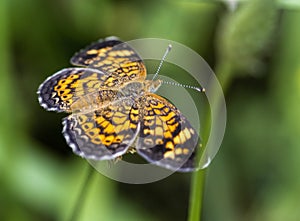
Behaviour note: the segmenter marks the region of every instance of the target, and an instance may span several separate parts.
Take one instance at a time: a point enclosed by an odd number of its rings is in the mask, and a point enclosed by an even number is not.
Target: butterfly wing
[[[111,96],[111,101],[113,98],[114,90],[116,90],[123,86],[126,82],[145,79],[146,75],[146,68],[140,56],[127,44],[122,42],[116,38],[111,37],[92,44],[74,55],[71,59],[71,63],[75,65],[84,66],[83,68],[66,68],[56,73],[45,80],[40,86],[38,90],[40,104],[47,110],[61,112],[72,112],[72,104],[78,100],[78,98],[99,91],[99,93],[104,93],[105,100]],[[95,103],[94,97],[97,97],[97,93],[93,96],[88,98],[93,103]]]
[[[142,60],[135,50],[129,45],[121,41],[115,37],[109,37],[103,40],[100,40],[88,46],[77,53],[72,57],[70,62],[74,65],[98,69],[107,74],[107,83],[110,87],[114,86],[118,86],[123,83],[131,80],[140,79],[145,79],[146,75],[146,69],[144,64]],[[116,81],[117,78],[120,81]]]
[[[185,172],[197,169],[196,156],[196,147],[199,141],[199,137],[196,132],[183,114],[178,109],[165,99],[155,94],[147,94],[143,102],[143,107],[141,111],[143,111],[140,131],[136,149],[138,153],[148,161],[157,165],[170,169]]]
[[[132,104],[132,100],[125,100],[98,110],[93,111],[86,113],[73,114],[67,117],[63,121],[64,128],[63,130],[63,134],[68,144],[73,150],[77,154],[85,158],[97,160],[102,160],[113,159],[125,153],[134,141],[139,130],[139,123],[137,119],[130,117],[136,112],[136,108]]]
[[[74,108],[72,110],[72,105],[81,98],[82,101],[87,100],[82,97],[94,94],[89,99],[93,102],[97,101],[101,103],[100,101],[109,100],[107,101],[114,99],[115,91],[108,88],[104,88],[103,84],[106,77],[104,73],[100,71],[95,69],[85,68],[67,68],[60,71],[46,79],[40,86],[37,92],[39,96],[38,99],[41,106],[50,111],[65,112],[71,112]]]

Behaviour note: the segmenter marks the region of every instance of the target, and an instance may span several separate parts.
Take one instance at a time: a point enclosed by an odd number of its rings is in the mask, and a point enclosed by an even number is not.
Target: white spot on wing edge
[[[104,39],[105,41],[116,40],[120,40],[118,37],[114,36],[111,36],[107,37]]]

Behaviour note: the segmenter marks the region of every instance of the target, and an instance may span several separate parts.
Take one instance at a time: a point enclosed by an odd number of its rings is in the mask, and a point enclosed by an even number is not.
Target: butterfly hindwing
[[[113,159],[125,153],[136,138],[137,133],[139,130],[139,123],[137,120],[130,117],[133,110],[132,103],[129,99],[97,110],[86,113],[73,114],[63,120],[64,127],[63,132],[65,138],[67,142],[72,148],[75,153],[86,158],[98,160]]]
[[[195,170],[197,167],[195,160],[195,149],[199,139],[196,132],[183,114],[178,109],[165,99],[155,94],[149,94],[145,96],[143,104],[143,118],[141,121],[141,127],[136,149],[138,153],[150,162],[166,168],[185,172]]]

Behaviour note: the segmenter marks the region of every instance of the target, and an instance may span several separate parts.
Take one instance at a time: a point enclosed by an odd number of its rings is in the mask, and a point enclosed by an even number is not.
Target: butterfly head
[[[161,85],[162,83],[162,81],[158,79],[159,80],[149,80],[145,81],[145,86],[147,92],[148,90],[148,92],[152,93],[156,92]]]

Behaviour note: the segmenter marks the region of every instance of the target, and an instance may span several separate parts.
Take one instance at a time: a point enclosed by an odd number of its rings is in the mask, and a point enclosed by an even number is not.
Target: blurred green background
[[[46,77],[63,68],[70,66],[69,59],[78,50],[99,38],[114,35],[126,40],[148,37],[166,38],[186,45],[199,53],[215,71],[223,86],[226,97],[228,113],[227,129],[221,149],[207,171],[202,220],[209,221],[231,220],[264,221],[300,220],[300,178],[299,174],[300,152],[299,125],[300,99],[300,1],[253,0],[230,6],[226,1],[171,1],[63,0],[0,0],[0,186],[0,220],[65,220],[70,214],[84,182],[87,170],[87,161],[74,155],[61,134],[61,120],[65,115],[45,111],[38,105],[36,92],[39,85]],[[155,183],[140,185],[118,183],[96,173],[85,190],[85,200],[78,215],[78,220],[187,220],[191,174],[176,174]],[[177,80],[182,83],[192,83],[183,78]]]

